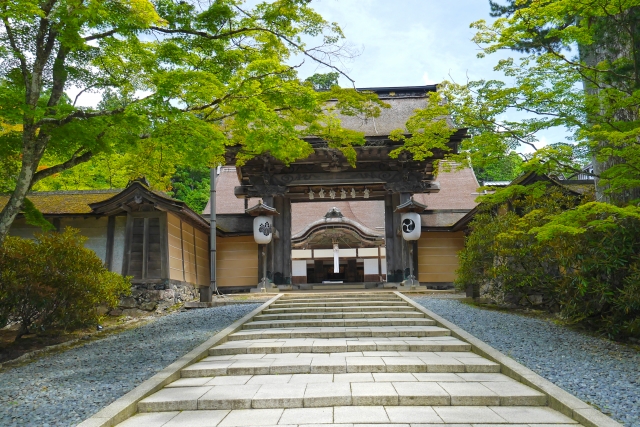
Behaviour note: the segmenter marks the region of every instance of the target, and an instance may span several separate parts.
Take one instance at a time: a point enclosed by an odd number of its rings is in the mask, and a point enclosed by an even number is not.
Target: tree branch
[[[20,62],[20,66],[25,86],[28,88],[29,72],[25,57],[18,47],[11,27],[7,18],[3,16],[3,23],[5,27],[11,48],[16,56]]]
[[[64,162],[54,166],[36,172],[33,176],[31,185],[32,185],[41,180],[55,174],[71,168],[81,163],[88,162],[94,155],[90,150],[82,154],[78,154],[84,149],[80,148],[74,153],[70,159]]]
[[[169,34],[187,34],[202,37],[211,40],[217,40],[227,38],[237,34],[240,34],[250,32],[262,32],[271,34],[285,41],[306,56],[307,56],[316,62],[334,70],[349,80],[355,89],[355,81],[344,72],[337,67],[312,55],[308,50],[279,32],[267,28],[259,27],[247,27],[234,30],[230,30],[225,33],[214,35],[201,31],[181,29],[169,29],[153,26],[149,29]]]
[[[118,32],[121,29],[115,28],[114,29],[101,33],[97,33],[90,36],[84,37],[83,40],[88,41],[90,41],[104,38],[112,35]]]
[[[78,110],[72,113],[61,119],[51,118],[43,118],[37,122],[35,126],[39,127],[45,124],[51,124],[61,126],[68,123],[77,118],[88,119],[96,117],[100,117],[109,116],[121,113],[125,110],[125,106],[117,109],[111,110],[104,110],[92,112],[88,112],[83,110]]]

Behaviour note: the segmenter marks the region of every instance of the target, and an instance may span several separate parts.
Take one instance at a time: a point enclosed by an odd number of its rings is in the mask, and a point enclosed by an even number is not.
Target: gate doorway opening
[[[292,237],[292,285],[303,289],[313,285],[352,284],[377,284],[386,281],[386,257],[383,232],[368,228],[359,222],[345,217],[338,208],[332,207],[323,218],[307,225],[304,229]]]

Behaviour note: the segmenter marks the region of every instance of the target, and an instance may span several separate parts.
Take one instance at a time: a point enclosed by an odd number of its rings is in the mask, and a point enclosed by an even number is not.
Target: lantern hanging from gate
[[[256,243],[261,244],[267,244],[271,242],[274,233],[273,222],[273,216],[279,214],[275,209],[260,202],[259,204],[246,210],[245,212],[250,215],[255,216],[253,223],[253,233]]]
[[[394,211],[401,214],[401,229],[404,240],[410,241],[419,240],[421,233],[421,224],[420,213],[426,209],[426,206],[415,201],[412,196],[410,200],[398,206]]]
[[[404,239],[408,241],[419,240],[421,233],[421,226],[420,215],[416,212],[409,212],[401,214],[401,219],[402,235]]]

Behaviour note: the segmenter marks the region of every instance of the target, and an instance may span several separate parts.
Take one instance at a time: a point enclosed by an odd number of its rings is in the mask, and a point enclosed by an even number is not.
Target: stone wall
[[[136,283],[132,284],[132,291],[131,295],[122,299],[118,307],[108,314],[115,316],[125,315],[133,317],[151,314],[153,312],[161,312],[176,304],[190,301],[199,300],[199,291],[197,287],[189,283],[167,279],[159,283]]]

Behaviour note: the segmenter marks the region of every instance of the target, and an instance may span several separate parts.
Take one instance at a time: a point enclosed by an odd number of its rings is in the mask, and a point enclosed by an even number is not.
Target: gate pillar
[[[276,285],[286,285],[291,284],[291,276],[292,272],[291,261],[291,203],[290,199],[284,196],[277,195],[273,197],[274,208],[282,214],[274,218],[274,224],[278,234],[278,238],[274,239],[273,248],[273,280]]]
[[[394,192],[385,196],[385,240],[386,252],[387,274],[387,282],[402,282],[405,277],[405,270],[408,265],[408,259],[409,253],[407,243],[402,237],[401,230],[401,214],[394,211],[397,206],[410,200],[412,193],[398,193]]]

